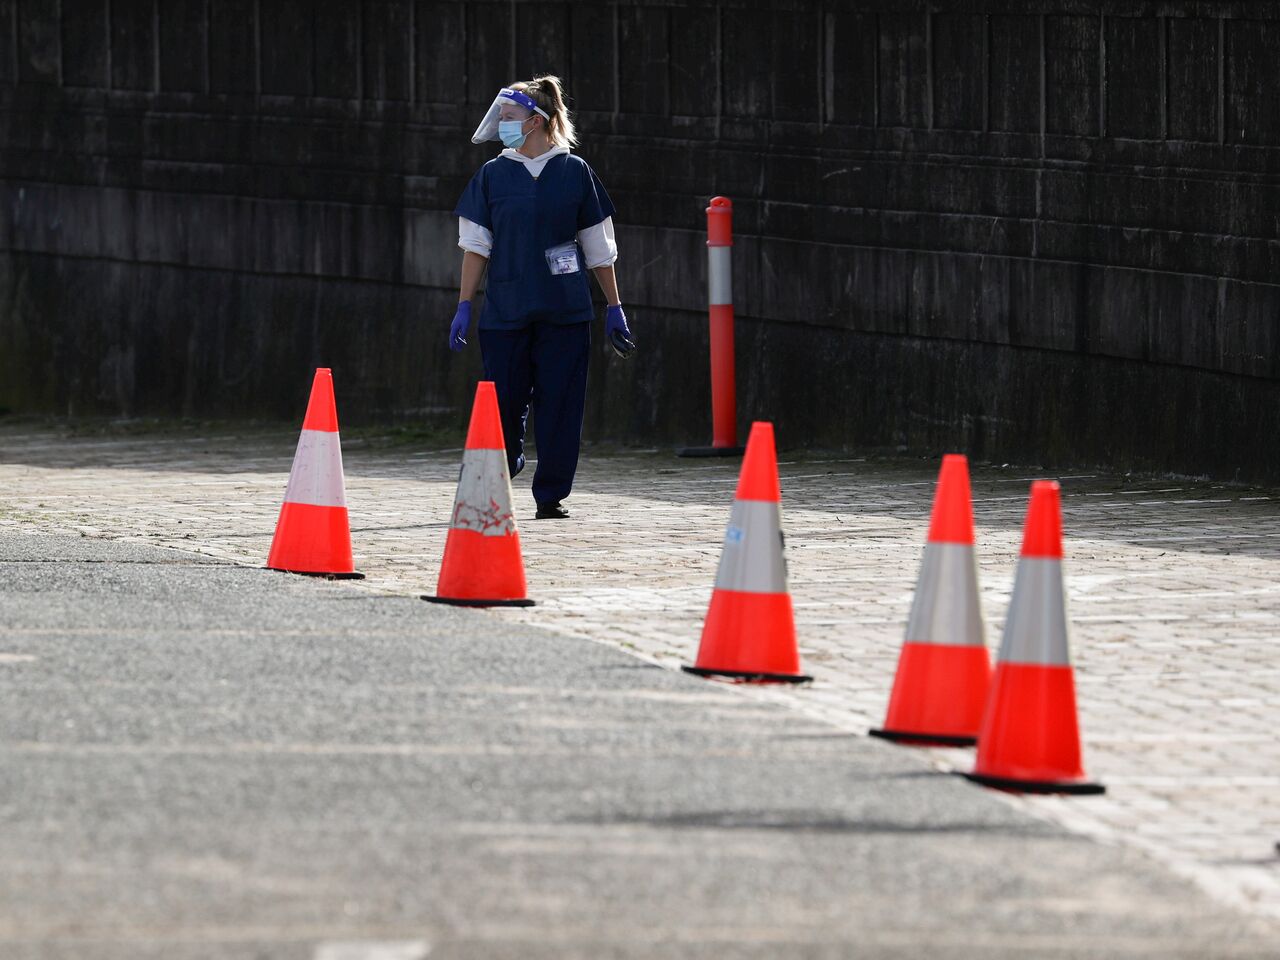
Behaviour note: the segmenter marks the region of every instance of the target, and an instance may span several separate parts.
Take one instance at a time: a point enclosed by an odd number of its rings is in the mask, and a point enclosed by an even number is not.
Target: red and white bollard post
[[[741,456],[744,451],[737,438],[734,327],[734,310],[732,296],[732,202],[726,197],[713,197],[707,209],[707,232],[713,441],[712,446],[685,448],[678,451],[678,455],[688,457],[711,456]]]

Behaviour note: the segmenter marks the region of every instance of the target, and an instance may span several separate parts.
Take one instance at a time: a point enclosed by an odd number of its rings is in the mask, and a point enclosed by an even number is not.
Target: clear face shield
[[[514,121],[523,122],[536,113],[549,121],[549,115],[537,106],[536,102],[524,93],[503,87],[498,94],[471,138],[473,143],[479,144],[488,141],[500,139],[499,124],[503,121]]]

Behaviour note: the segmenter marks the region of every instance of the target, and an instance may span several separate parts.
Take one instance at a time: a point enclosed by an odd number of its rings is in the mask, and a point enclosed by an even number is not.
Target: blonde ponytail
[[[573,147],[577,145],[576,131],[565,102],[562,84],[558,76],[542,75],[527,81],[513,84],[511,89],[523,92],[530,97],[548,114],[547,129],[550,140],[555,146]]]

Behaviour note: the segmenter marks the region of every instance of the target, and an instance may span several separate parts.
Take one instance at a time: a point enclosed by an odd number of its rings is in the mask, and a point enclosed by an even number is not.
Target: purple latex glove
[[[608,306],[606,312],[605,331],[607,340],[616,354],[623,359],[629,359],[636,348],[636,344],[629,329],[625,312],[620,304]]]
[[[468,344],[465,338],[471,319],[471,301],[467,300],[459,303],[451,324],[449,335],[449,348],[456,353],[460,351]]]

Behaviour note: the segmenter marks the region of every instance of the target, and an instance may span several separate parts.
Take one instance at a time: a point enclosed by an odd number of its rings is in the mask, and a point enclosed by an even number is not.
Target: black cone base
[[[799,684],[811,682],[813,678],[807,675],[788,675],[768,673],[717,670],[688,666],[681,666],[683,671],[700,677],[713,678],[720,677],[741,680],[747,682],[774,683],[786,683]]]
[[[429,602],[464,607],[527,607],[536,605],[536,601],[529,599],[470,599],[442,597],[430,595],[422,595],[421,599]]]
[[[365,574],[358,572],[336,573],[294,570],[290,570],[278,568],[264,567],[266,569],[298,575],[335,580],[358,580],[365,579]]]
[[[976,745],[977,736],[961,736],[919,733],[882,729],[873,729],[869,731],[869,736],[907,745],[944,746],[962,747]]]
[[[973,773],[960,773],[964,778],[984,786],[1009,792],[1041,794],[1098,795],[1105,793],[1105,786],[1099,783],[1072,781],[1041,781],[996,777]]]

